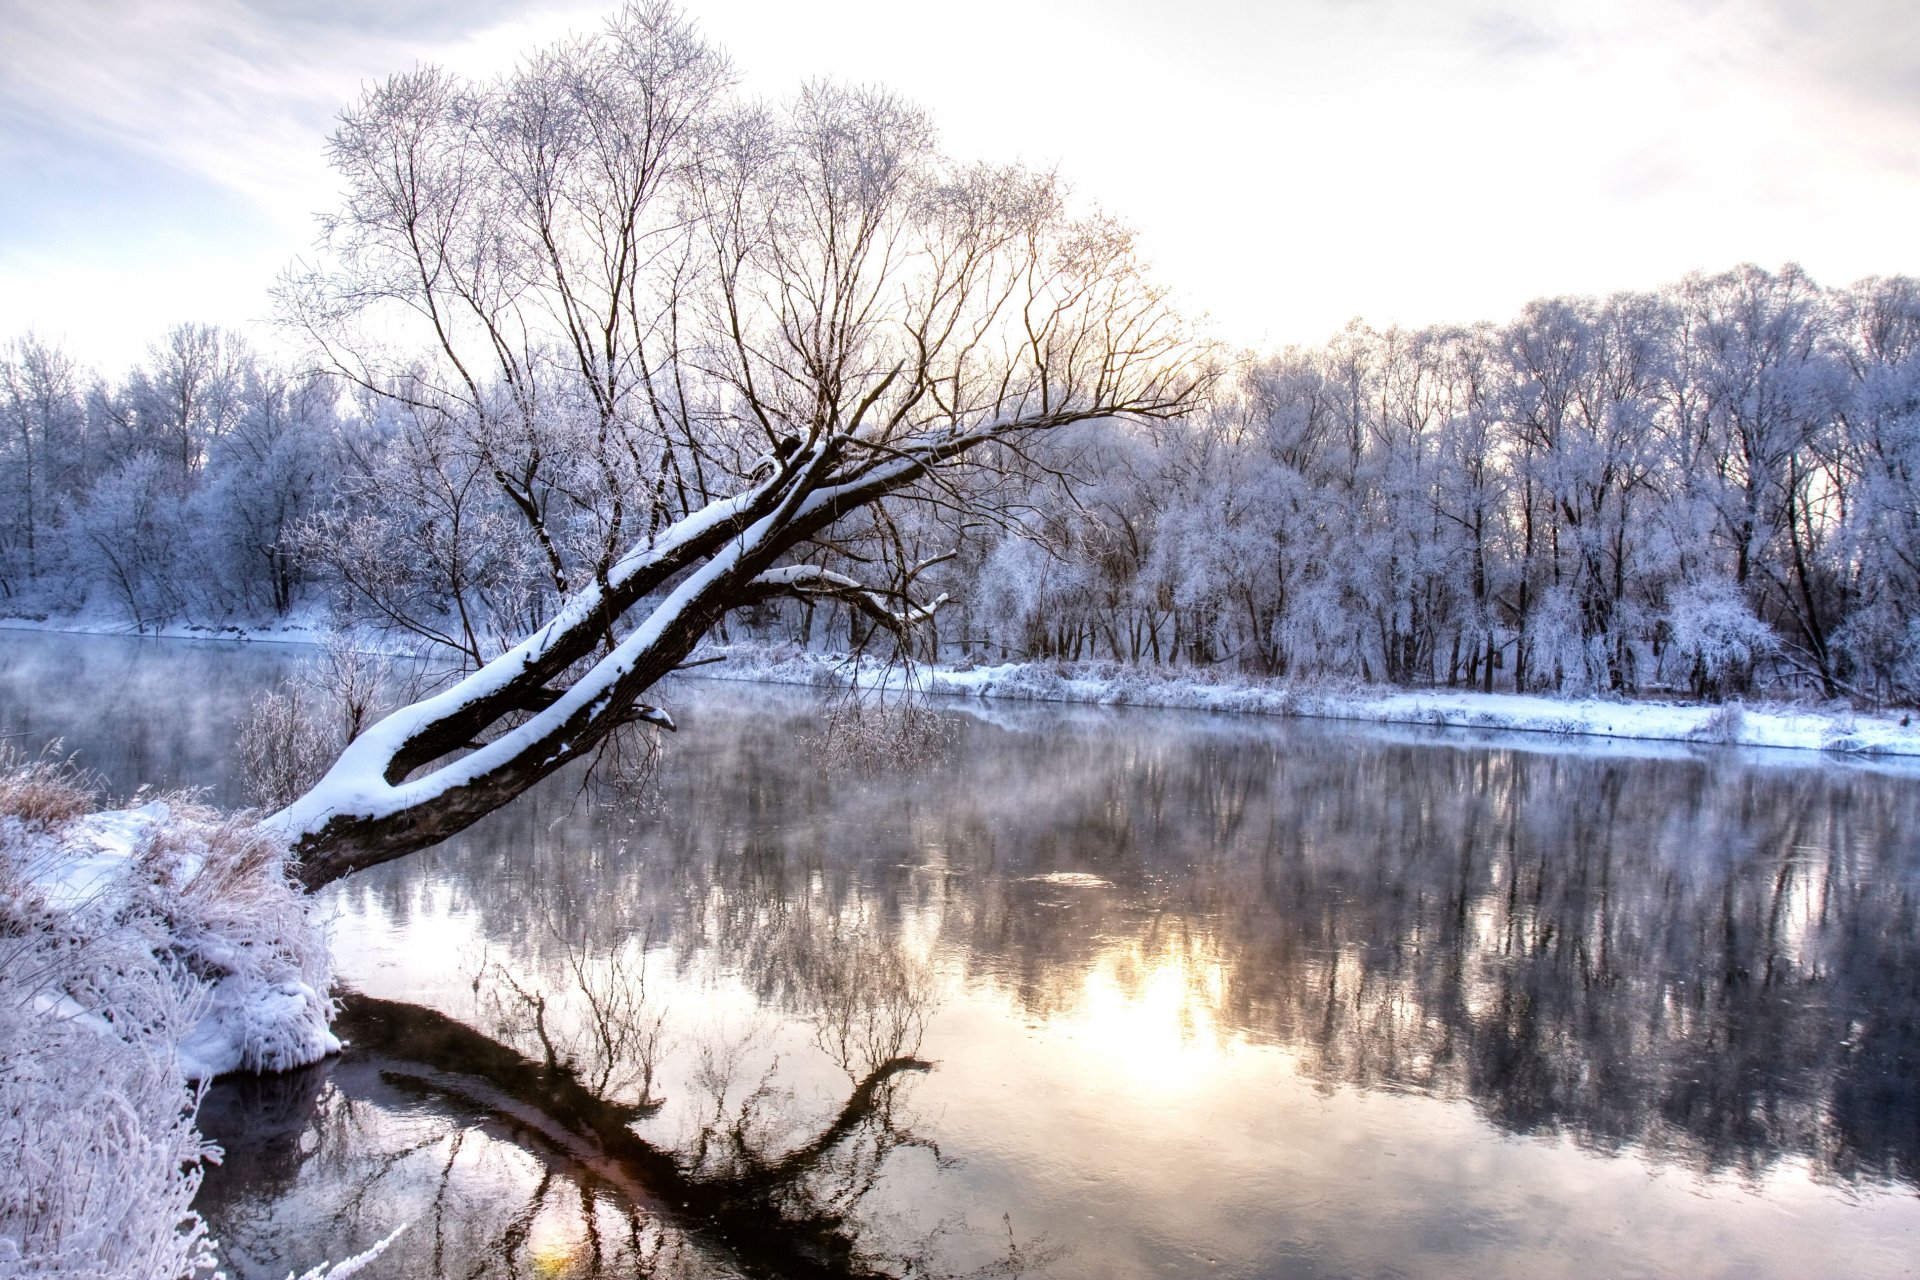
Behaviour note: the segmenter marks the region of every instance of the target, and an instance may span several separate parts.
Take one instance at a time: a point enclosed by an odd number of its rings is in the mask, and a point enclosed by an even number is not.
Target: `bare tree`
[[[1128,235],[1105,219],[1073,219],[1051,175],[950,163],[935,150],[925,116],[885,92],[811,84],[783,109],[729,107],[719,97],[725,66],[671,9],[631,7],[600,37],[539,54],[503,82],[474,88],[433,70],[397,78],[370,92],[334,138],[334,159],[349,187],[329,263],[286,285],[286,310],[344,375],[414,415],[446,450],[483,464],[550,568],[554,608],[527,636],[494,655],[463,641],[475,669],[445,692],[397,711],[354,740],[315,788],[267,820],[298,851],[309,886],[438,842],[599,745],[623,725],[672,721],[639,699],[731,611],[786,597],[838,600],[882,627],[903,628],[933,612],[913,591],[920,562],[871,580],[824,569],[808,555],[833,546],[847,518],[893,499],[964,503],[959,473],[1012,458],[1031,435],[1086,420],[1177,416],[1197,402],[1200,363],[1163,297],[1140,273]],[[430,357],[383,366],[369,337],[399,311],[431,331]],[[563,529],[552,513],[569,505],[579,514]]]

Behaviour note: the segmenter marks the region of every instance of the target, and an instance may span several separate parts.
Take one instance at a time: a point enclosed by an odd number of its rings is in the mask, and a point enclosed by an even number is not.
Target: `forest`
[[[1904,276],[1824,289],[1791,265],[1775,273],[1748,266],[1648,293],[1540,300],[1503,325],[1380,331],[1355,322],[1320,348],[1219,360],[1204,405],[1172,422],[1086,422],[1036,443],[960,502],[926,501],[812,553],[824,569],[951,556],[921,571],[922,586],[955,602],[912,641],[917,657],[952,662],[1050,658],[1220,668],[1267,676],[1565,693],[1675,691],[1710,697],[1759,693],[1909,704],[1920,689],[1920,287]],[[381,631],[477,665],[553,612],[563,583],[535,532],[583,523],[588,507],[567,441],[581,426],[557,409],[512,441],[438,431],[428,417],[339,377],[259,356],[236,334],[184,323],[156,340],[143,364],[108,377],[29,334],[0,347],[0,610],[17,618],[80,613],[138,628],[185,622],[215,627],[304,613]],[[859,609],[834,600],[769,602],[733,620],[729,635],[844,649],[867,638]]]

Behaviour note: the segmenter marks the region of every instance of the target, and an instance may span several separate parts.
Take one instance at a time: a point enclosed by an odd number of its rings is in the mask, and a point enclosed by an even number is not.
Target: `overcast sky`
[[[1799,261],[1824,283],[1920,270],[1920,5],[1908,0],[1019,0],[706,0],[689,6],[708,37],[729,51],[749,93],[777,98],[811,75],[884,83],[927,105],[955,155],[1058,167],[1081,195],[1130,221],[1162,276],[1220,338],[1256,348],[1320,341],[1354,315],[1381,325],[1507,318],[1533,296],[1656,286],[1693,270]],[[334,202],[322,147],[335,115],[364,85],[425,60],[484,75],[547,39],[596,26],[612,5],[549,0],[0,0],[0,338],[32,329],[115,371],[172,322],[196,319],[244,329],[265,318],[272,278],[314,240],[313,214]]]

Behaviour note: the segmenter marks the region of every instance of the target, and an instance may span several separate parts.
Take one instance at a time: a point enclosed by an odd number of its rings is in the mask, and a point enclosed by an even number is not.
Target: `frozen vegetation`
[[[86,782],[55,762],[0,760],[0,1040],[6,1047],[0,1079],[0,1255],[0,1275],[171,1277],[204,1273],[215,1264],[213,1245],[192,1206],[203,1160],[218,1159],[193,1126],[201,1082],[231,1070],[274,1071],[308,1063],[340,1048],[329,1029],[331,958],[308,899],[287,877],[284,852],[243,819],[230,819],[178,799],[157,799],[126,810],[98,812]]]
[[[1198,402],[1151,429],[1115,417],[1049,433],[991,468],[971,468],[910,494],[889,520],[840,531],[805,552],[821,572],[891,580],[940,554],[913,577],[922,598],[952,601],[915,642],[925,659],[1110,661],[1319,680],[1533,694],[1672,693],[1704,698],[1847,697],[1859,705],[1912,705],[1920,692],[1920,342],[1920,284],[1898,277],[1823,288],[1797,270],[1744,267],[1641,294],[1540,300],[1504,323],[1410,331],[1353,326],[1321,347],[1231,361]],[[0,616],[172,632],[305,627],[338,617],[478,666],[548,617],[605,553],[620,495],[648,494],[655,529],[743,488],[764,442],[725,439],[745,425],[707,408],[663,454],[659,424],[631,423],[611,456],[578,387],[509,414],[485,392],[426,411],[361,391],[334,374],[274,366],[228,335],[189,324],[161,338],[145,364],[112,377],[86,369],[31,336],[0,346]],[[872,625],[850,599],[792,593],[729,621],[734,637],[845,649]],[[727,476],[692,477],[718,453],[738,455]]]

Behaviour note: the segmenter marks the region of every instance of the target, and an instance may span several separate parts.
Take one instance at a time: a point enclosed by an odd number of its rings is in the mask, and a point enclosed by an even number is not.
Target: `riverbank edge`
[[[217,1243],[194,1208],[204,1163],[221,1158],[196,1127],[204,1082],[229,1073],[268,1074],[312,1063],[342,1049],[332,1032],[332,961],[324,920],[287,870],[286,851],[256,830],[249,815],[226,816],[178,795],[105,810],[97,782],[65,760],[0,749],[0,928],[10,943],[0,962],[0,1037],[13,1061],[0,1078],[0,1133],[17,1157],[0,1167],[0,1273],[14,1274],[8,1263],[31,1263],[34,1274],[199,1275],[222,1265]]]
[[[687,674],[708,678],[883,690],[913,689],[941,696],[1136,707],[1468,729],[1771,748],[1866,756],[1920,756],[1920,730],[1904,715],[1861,713],[1845,707],[1739,703],[1711,704],[1470,692],[1461,690],[1385,690],[1364,686],[1305,686],[1250,678],[1214,679],[1115,664],[1016,662],[967,668],[915,666],[910,671],[874,660],[767,647],[709,645],[696,652],[693,659],[725,659]]]
[[[793,644],[705,644],[694,655],[687,677],[893,692],[910,687],[936,696],[1133,707],[1465,729],[1813,751],[1842,756],[1920,756],[1920,731],[1910,714],[1860,712],[1841,704],[1717,703],[1596,697],[1578,698],[1440,689],[1410,690],[1351,684],[1308,684],[1103,663],[1028,661],[986,665],[904,666],[863,657],[804,650]],[[321,644],[333,633],[318,617],[308,614],[261,626],[175,624],[137,633],[124,624],[86,618],[0,619],[0,629],[81,634],[143,635],[154,638],[302,644]]]

